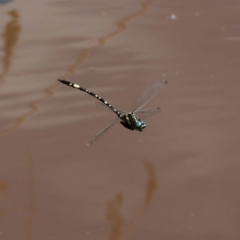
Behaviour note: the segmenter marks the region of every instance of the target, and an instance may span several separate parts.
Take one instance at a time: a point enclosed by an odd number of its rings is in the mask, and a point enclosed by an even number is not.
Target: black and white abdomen
[[[77,84],[64,80],[59,79],[60,82],[67,85],[79,90],[85,92],[94,97],[100,101],[104,104],[114,112],[118,115],[118,117],[120,116],[120,112],[115,109],[114,107],[101,97],[89,90],[82,87]]]

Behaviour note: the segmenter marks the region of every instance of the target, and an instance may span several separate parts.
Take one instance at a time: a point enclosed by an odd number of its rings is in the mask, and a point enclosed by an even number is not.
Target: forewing
[[[97,101],[95,101],[95,105],[104,110],[109,112],[113,112],[113,110],[106,106],[103,102]]]
[[[115,113],[113,110],[108,107],[103,103],[99,101],[95,101],[95,105],[102,109],[103,110],[110,112],[114,112]],[[123,111],[116,110],[119,111],[117,112],[124,113]]]
[[[149,102],[158,92],[160,88],[167,84],[167,80],[165,79],[163,80],[158,80],[154,82],[144,91],[139,99],[135,104],[133,108],[132,112],[136,112]]]
[[[117,121],[118,123],[119,118],[116,118],[115,120],[101,131],[96,134],[89,144],[87,144],[88,146],[92,144],[93,142],[97,141],[99,137],[103,136]]]
[[[156,114],[160,112],[162,110],[158,107],[153,107],[155,108],[151,108],[142,110],[135,112],[135,113],[138,118],[143,120]]]

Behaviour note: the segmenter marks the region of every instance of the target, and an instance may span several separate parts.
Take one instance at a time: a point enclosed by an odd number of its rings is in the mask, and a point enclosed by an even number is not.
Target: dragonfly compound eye
[[[146,126],[145,122],[143,120],[139,119],[140,120],[136,121],[135,125],[137,130],[142,131],[143,131],[143,130]]]

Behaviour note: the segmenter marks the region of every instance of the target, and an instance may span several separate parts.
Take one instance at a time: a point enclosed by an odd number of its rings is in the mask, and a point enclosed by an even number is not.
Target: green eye
[[[146,125],[144,121],[140,119],[137,121],[136,121],[135,125],[137,129],[142,129],[146,127]]]

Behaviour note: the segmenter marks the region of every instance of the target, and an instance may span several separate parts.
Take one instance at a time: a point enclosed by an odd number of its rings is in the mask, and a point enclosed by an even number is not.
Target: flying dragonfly
[[[141,119],[145,119],[150,116],[151,116],[160,112],[160,107],[155,107],[146,109],[142,109],[158,92],[160,88],[167,84],[167,80],[158,80],[154,82],[144,91],[139,99],[135,104],[130,112],[119,111],[101,97],[87,89],[74,83],[65,80],[57,79],[62,83],[79,90],[87,93],[95,98],[101,102],[97,102],[105,107],[106,107],[117,115],[117,118],[102,130],[96,134],[88,145],[90,145],[109,130],[113,125],[119,121],[126,128],[130,130],[136,130],[142,132],[146,127],[146,123]]]

